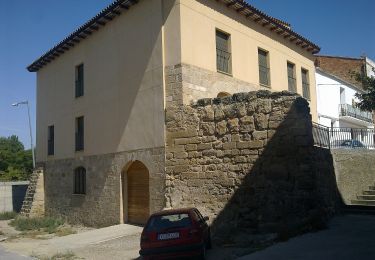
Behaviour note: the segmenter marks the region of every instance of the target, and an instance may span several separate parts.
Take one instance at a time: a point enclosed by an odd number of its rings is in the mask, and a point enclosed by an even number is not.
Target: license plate
[[[177,232],[173,232],[175,233],[170,233],[158,234],[158,240],[164,240],[175,239],[179,238],[179,233]]]

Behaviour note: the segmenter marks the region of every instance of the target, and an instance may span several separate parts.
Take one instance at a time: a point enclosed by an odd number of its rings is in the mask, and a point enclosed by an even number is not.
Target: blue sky
[[[16,1],[0,0],[0,136],[18,135],[26,147],[30,147],[26,107],[12,107],[11,104],[16,101],[29,100],[31,107],[32,126],[35,140],[35,129],[36,75],[27,71],[25,67],[106,6],[112,2],[111,0],[66,0],[62,1],[52,0]],[[307,1],[285,0],[248,0],[251,4],[270,15],[291,23],[293,29],[323,48],[321,54],[357,57],[364,54],[375,60],[375,17],[373,13],[375,9],[375,1],[371,0],[346,1],[340,0],[321,0]]]

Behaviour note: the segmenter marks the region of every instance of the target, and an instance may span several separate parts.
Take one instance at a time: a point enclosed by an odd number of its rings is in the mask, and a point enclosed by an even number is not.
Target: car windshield
[[[190,218],[188,214],[187,213],[184,213],[180,214],[176,214],[157,216],[152,217],[148,224],[146,228],[147,231],[158,231],[171,229],[176,228],[181,228],[190,227],[192,223]]]

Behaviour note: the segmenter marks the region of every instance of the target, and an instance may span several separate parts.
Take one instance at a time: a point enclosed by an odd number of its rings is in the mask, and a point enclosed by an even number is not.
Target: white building
[[[352,105],[358,101],[355,96],[356,93],[363,93],[363,90],[348,82],[342,80],[335,76],[323,71],[319,67],[316,70],[317,94],[317,107],[319,124],[329,127],[338,127],[361,128],[374,128],[372,113],[361,111]]]
[[[331,142],[337,142],[347,140],[357,140],[368,146],[374,147],[374,120],[373,113],[362,111],[354,105],[358,100],[355,95],[357,93],[364,93],[363,87],[350,76],[351,71],[363,73],[367,76],[375,76],[374,62],[367,58],[353,58],[325,56],[317,56],[316,65],[316,81],[317,101],[318,123],[327,127],[331,128]]]

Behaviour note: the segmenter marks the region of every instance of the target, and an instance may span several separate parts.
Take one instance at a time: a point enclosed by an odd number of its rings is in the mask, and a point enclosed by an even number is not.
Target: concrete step
[[[375,200],[363,200],[357,199],[359,200],[352,200],[352,205],[358,205],[371,206],[375,206]]]
[[[357,195],[357,199],[360,200],[371,200],[375,201],[375,195]]]
[[[369,186],[369,190],[371,191],[375,191],[375,186]]]
[[[363,195],[375,195],[375,190],[366,190],[368,191],[363,191]]]

